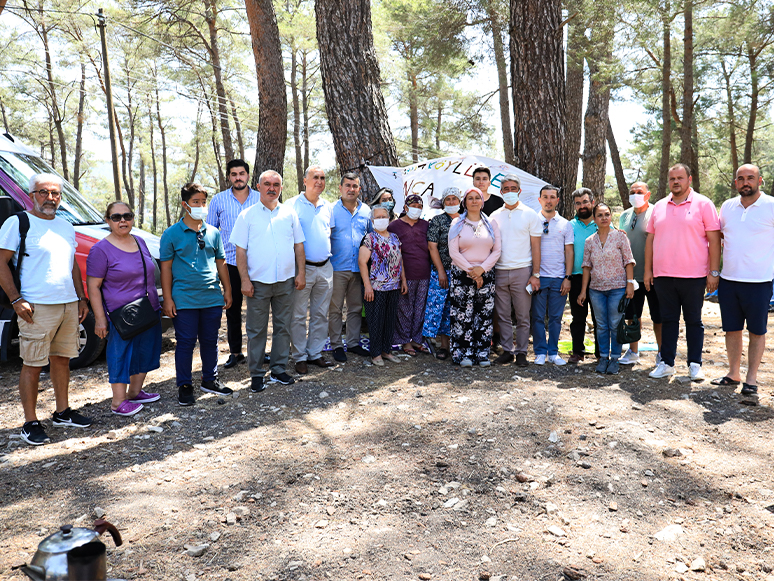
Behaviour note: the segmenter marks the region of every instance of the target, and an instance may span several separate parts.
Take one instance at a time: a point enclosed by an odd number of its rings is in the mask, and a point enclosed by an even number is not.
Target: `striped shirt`
[[[260,201],[260,193],[250,187],[248,196],[244,204],[240,203],[234,195],[231,188],[214,195],[208,206],[208,214],[206,222],[220,231],[225,251],[226,263],[236,267],[236,246],[230,242],[231,233],[238,216],[242,211]]]
[[[551,220],[547,220],[542,212],[538,214],[539,220],[543,228],[541,240],[541,258],[540,273],[541,277],[556,278],[564,278],[566,274],[565,251],[566,246],[574,246],[574,231],[570,222],[557,213]]]

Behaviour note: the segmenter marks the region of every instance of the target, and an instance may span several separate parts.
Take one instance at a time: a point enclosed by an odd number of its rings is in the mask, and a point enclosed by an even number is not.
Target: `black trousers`
[[[400,290],[380,291],[374,290],[374,301],[363,301],[369,332],[369,349],[371,357],[377,357],[384,353],[392,353],[392,342],[397,314]]]
[[[674,366],[679,335],[679,324],[681,311],[685,323],[687,351],[687,362],[701,364],[704,339],[704,329],[701,317],[707,277],[696,278],[658,277],[654,279],[654,284],[661,310],[662,326],[662,341],[661,354],[663,362],[670,366]]]
[[[232,305],[226,310],[227,328],[227,336],[230,352],[236,354],[241,353],[242,349],[242,312],[243,296],[241,292],[241,278],[238,269],[235,265],[227,264],[232,294]]]
[[[578,305],[577,299],[582,289],[582,274],[577,274],[570,276],[571,288],[569,294],[569,300],[572,319],[570,327],[573,354],[585,354],[584,344],[586,320],[590,309],[594,329],[595,356],[599,358],[599,347],[596,335],[597,326],[594,311],[588,298],[588,289],[587,292],[587,299],[583,306]]]

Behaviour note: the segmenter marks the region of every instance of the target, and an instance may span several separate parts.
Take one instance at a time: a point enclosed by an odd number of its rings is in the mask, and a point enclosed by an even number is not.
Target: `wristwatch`
[[[566,275],[564,278],[564,279],[569,281],[570,280],[572,275]]]
[[[719,277],[720,272],[716,270],[712,270],[711,272],[710,270],[710,275],[713,277]]]
[[[540,279],[540,275],[539,272],[537,273],[532,273],[532,276],[538,279]]]

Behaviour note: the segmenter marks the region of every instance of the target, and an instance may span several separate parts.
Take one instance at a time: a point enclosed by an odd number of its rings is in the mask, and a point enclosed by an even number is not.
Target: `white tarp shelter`
[[[452,186],[460,188],[463,192],[472,185],[472,174],[476,167],[487,166],[491,172],[491,185],[488,192],[499,196],[501,180],[506,174],[513,173],[520,177],[522,190],[520,201],[539,212],[540,208],[538,198],[540,189],[546,182],[524,171],[502,161],[482,156],[465,154],[448,156],[421,162],[403,168],[384,166],[368,166],[380,187],[387,187],[393,190],[396,203],[396,214],[403,206],[405,196],[414,193],[421,195],[425,201],[425,215],[433,215],[439,212],[429,212],[429,196],[438,199],[445,188]]]

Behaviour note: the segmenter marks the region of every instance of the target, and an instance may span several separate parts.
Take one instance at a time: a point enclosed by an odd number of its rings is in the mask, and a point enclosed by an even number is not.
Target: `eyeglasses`
[[[117,223],[123,220],[127,222],[134,220],[134,213],[128,212],[121,214],[117,213],[109,215],[109,218],[112,222]]]
[[[544,221],[543,226],[543,234],[548,234],[549,232],[549,223],[548,221]]]
[[[196,234],[198,246],[199,246],[199,249],[204,249],[205,247],[205,243],[204,234],[202,231],[198,231]]]
[[[44,189],[34,190],[31,193],[37,194],[44,198],[52,197],[55,199],[61,198],[61,192],[57,191]]]
[[[630,229],[633,230],[634,230],[637,223],[638,216],[635,214],[632,221],[630,225]]]

